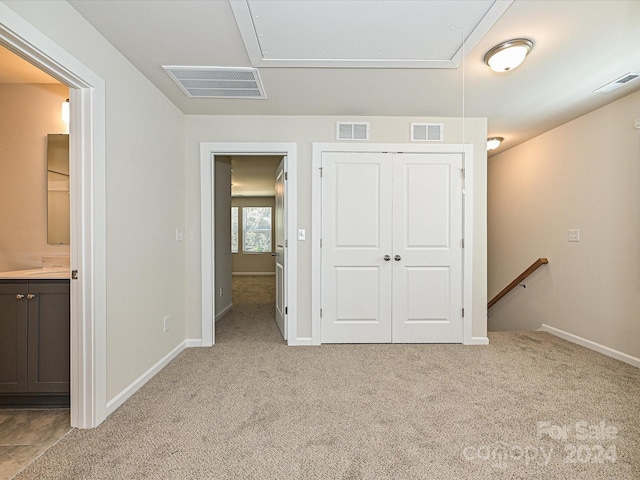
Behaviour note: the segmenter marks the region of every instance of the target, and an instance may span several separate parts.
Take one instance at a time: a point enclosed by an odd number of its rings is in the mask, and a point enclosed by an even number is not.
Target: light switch
[[[577,229],[572,229],[568,230],[568,241],[571,242],[579,242],[580,240],[580,231]]]
[[[175,231],[176,238],[176,242],[180,242],[184,241],[184,234],[180,228],[176,228],[176,233]]]
[[[306,230],[304,229],[299,229],[298,232],[298,240],[305,240],[306,238]]]

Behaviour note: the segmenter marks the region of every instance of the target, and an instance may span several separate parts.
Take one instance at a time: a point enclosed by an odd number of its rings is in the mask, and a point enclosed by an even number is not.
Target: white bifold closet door
[[[462,244],[463,198],[462,155],[433,153],[410,154],[325,152],[322,157],[322,343],[462,343]]]

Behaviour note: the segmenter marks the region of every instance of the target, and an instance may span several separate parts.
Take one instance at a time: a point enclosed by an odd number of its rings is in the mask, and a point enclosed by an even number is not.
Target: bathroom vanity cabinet
[[[70,287],[68,279],[43,280],[5,279],[0,281],[0,405],[36,405],[68,403],[70,371]]]

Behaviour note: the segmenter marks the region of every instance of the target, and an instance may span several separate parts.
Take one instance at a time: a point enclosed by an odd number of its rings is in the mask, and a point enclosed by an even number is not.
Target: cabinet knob
[[[19,300],[23,299],[25,295],[23,294],[17,294],[16,297],[17,300]]]
[[[32,299],[36,297],[36,295],[34,294],[28,294],[27,297],[27,299],[31,300]]]
[[[399,261],[401,260],[401,256],[399,255],[395,255],[394,258],[395,261]]]

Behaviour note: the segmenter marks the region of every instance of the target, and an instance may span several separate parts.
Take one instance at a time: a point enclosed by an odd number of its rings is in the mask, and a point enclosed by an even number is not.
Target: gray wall
[[[634,120],[640,117],[640,92],[637,92],[489,159],[489,270],[488,281],[490,297],[496,294],[538,257],[548,257],[550,263],[539,270],[526,282],[527,289],[518,288],[490,309],[489,329],[535,329],[544,324],[636,357],[640,359],[640,324],[638,317],[640,306],[640,132],[633,127]],[[568,229],[580,229],[580,243],[568,243]]]
[[[222,156],[215,156],[215,203],[215,217],[214,221],[215,235],[214,239],[215,247],[215,287],[218,291],[214,292],[216,318],[232,306],[232,260],[230,251],[231,235],[231,158]]]
[[[468,143],[474,146],[473,201],[474,205],[473,284],[473,306],[472,335],[476,337],[486,337],[487,274],[486,269],[486,118],[400,117],[281,116],[212,116],[186,115],[186,221],[189,241],[186,245],[187,317],[187,338],[196,339],[201,338],[201,268],[202,264],[200,238],[200,142],[297,142],[297,181],[298,219],[292,219],[297,229],[307,229],[307,238],[311,238],[311,214],[312,142],[335,142],[336,121],[367,121],[371,123],[371,143],[410,143],[410,122],[435,122],[444,124],[444,143],[451,144]],[[308,241],[298,241],[297,284],[297,331],[299,337],[311,337],[311,245]]]
[[[183,229],[185,224],[184,144],[185,132],[184,115],[147,79],[67,2],[3,1],[36,29],[104,80],[106,87],[106,131],[96,131],[96,144],[105,144],[106,224],[106,321],[107,401],[113,399],[185,340],[185,242],[176,242],[176,229]],[[163,316],[170,316],[170,330],[163,332]]]

